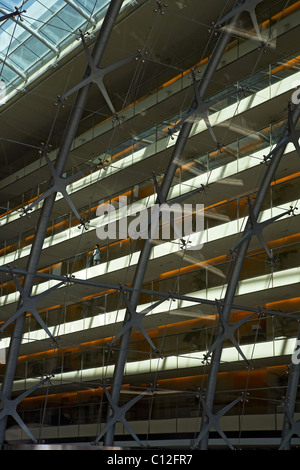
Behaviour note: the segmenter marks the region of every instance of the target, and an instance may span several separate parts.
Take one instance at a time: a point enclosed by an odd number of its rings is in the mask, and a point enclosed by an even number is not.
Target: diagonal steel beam
[[[38,268],[39,261],[49,220],[55,202],[56,192],[48,196],[44,201],[37,228],[31,249],[27,269],[28,273],[24,279],[23,288],[28,297],[31,293],[35,275]],[[90,83],[79,90],[68,120],[56,160],[55,168],[57,175],[62,175],[71,148],[90,90]],[[10,342],[6,367],[2,388],[3,395],[10,400],[16,368],[18,356],[24,328],[25,318],[25,314],[18,317],[15,322]],[[114,25],[124,0],[112,0],[110,4],[105,17],[94,46],[93,53],[94,62],[98,64],[101,60]],[[0,421],[0,444],[2,446],[5,438],[6,420],[6,415]],[[20,299],[19,307],[22,307],[22,299]],[[85,74],[89,71],[86,69]]]
[[[292,115],[291,105],[289,103],[288,110],[288,118],[286,126],[287,131],[286,133],[281,139],[278,143],[267,156],[264,156],[264,162],[266,162],[267,163],[270,158],[274,153],[274,152],[280,148],[286,148],[287,143],[291,143],[295,146],[294,147],[300,157],[300,147],[299,143],[300,135],[300,130],[296,128],[296,124],[293,122]]]
[[[45,331],[51,339],[55,342],[55,340],[53,336],[44,322],[40,316],[37,310],[37,305],[40,300],[51,292],[59,287],[64,284],[64,282],[60,282],[38,295],[34,296],[28,295],[20,284],[16,276],[14,274],[13,277],[14,281],[22,299],[22,307],[18,308],[16,312],[1,326],[0,331],[1,332],[11,323],[22,315],[27,313],[31,313],[39,324]]]
[[[291,439],[293,434],[297,434],[299,437],[300,431],[300,423],[294,420],[294,415],[297,396],[300,373],[300,360],[294,361],[292,356],[292,362],[289,367],[288,383],[287,385],[286,396],[284,404],[284,417],[282,433],[281,439],[281,443],[278,450],[290,450],[291,446]],[[299,345],[300,337],[300,327],[299,329],[297,338],[297,342]]]
[[[84,35],[81,31],[81,38],[87,59],[89,65],[90,71],[89,75],[82,79],[82,81],[64,94],[60,99],[61,103],[63,101],[72,94],[88,84],[94,83],[97,84],[99,89],[101,93],[112,113],[116,118],[118,115],[115,110],[108,93],[104,84],[104,77],[110,72],[115,70],[130,61],[137,59],[140,56],[135,56],[128,58],[123,59],[117,62],[102,68],[98,67],[93,57],[90,53],[84,38]]]
[[[113,290],[117,292],[124,292],[133,293],[135,289],[133,286],[112,284],[85,279],[81,279],[71,276],[64,276],[46,273],[36,272],[34,275],[43,279],[61,281],[63,285],[67,283],[83,285]],[[222,300],[212,300],[205,298],[195,297],[188,294],[186,295],[175,293],[145,289],[142,288],[138,291],[142,294],[147,294],[153,296],[164,297],[164,300],[171,299],[174,301],[177,300],[192,302],[222,308],[226,303]],[[285,317],[292,319],[299,320],[299,315],[295,314],[286,313],[279,311],[269,310],[260,306],[256,307],[250,307],[246,305],[236,304],[231,304],[231,310],[246,311],[255,313],[258,315],[273,315]],[[28,274],[26,270],[4,266],[5,267],[0,267],[0,272],[7,273],[5,274],[12,273],[19,274],[24,276]]]
[[[289,211],[286,211],[263,222],[258,223],[253,214],[253,209],[250,201],[248,201],[249,207],[249,218],[250,226],[244,233],[241,239],[230,252],[232,254],[237,251],[239,247],[245,240],[250,238],[254,235],[257,237],[265,251],[268,255],[270,259],[272,259],[272,255],[263,237],[262,232],[264,228],[286,215],[290,215],[294,213],[297,208],[290,207]]]
[[[211,354],[217,346],[221,343],[226,339],[229,339],[246,363],[249,365],[249,361],[244,354],[242,350],[238,344],[234,336],[235,331],[241,326],[245,323],[249,321],[252,317],[257,315],[257,312],[251,314],[239,321],[232,324],[228,324],[228,323],[223,321],[222,312],[222,308],[219,308],[219,315],[220,321],[222,325],[222,333],[218,335],[216,339],[204,357],[205,361],[207,361]]]
[[[46,161],[52,177],[53,184],[42,194],[28,206],[24,207],[22,215],[27,214],[43,200],[52,194],[55,193],[55,194],[60,193],[63,197],[69,206],[71,210],[82,226],[85,222],[82,219],[69,194],[67,190],[67,186],[78,179],[83,175],[90,171],[94,171],[94,170],[102,165],[100,162],[92,165],[90,167],[80,171],[68,177],[64,177],[59,175],[52,163],[47,153],[46,149],[42,149],[41,153],[44,155]]]
[[[176,171],[179,165],[183,150],[188,139],[193,126],[193,122],[185,121],[182,126],[176,141],[160,190],[160,196],[166,200]],[[198,98],[203,99],[206,94],[212,78],[217,68],[224,53],[231,36],[231,32],[223,31],[218,40],[202,77],[198,85],[199,89]],[[118,404],[120,399],[120,394],[130,339],[131,332],[131,328],[126,330],[121,339],[119,351],[114,370],[112,390],[111,395],[113,403]],[[142,248],[136,269],[133,284],[134,290],[131,295],[130,302],[133,309],[137,308],[143,281],[153,246],[153,241],[150,239],[146,239]],[[113,425],[106,432],[104,441],[107,446],[113,445],[115,425]],[[130,312],[126,311],[124,323],[130,322]],[[114,414],[111,406],[108,410],[108,420]],[[191,107],[197,108],[197,98],[195,96]],[[237,20],[239,15],[237,14],[232,22],[234,25]]]
[[[252,207],[252,213],[248,220],[245,229],[246,234],[254,220],[257,221],[268,191],[285,150],[285,146],[281,146],[274,152],[266,171],[265,175],[257,193],[255,201]],[[237,253],[228,283],[224,300],[224,306],[222,311],[223,315],[222,322],[228,322],[234,298],[240,278],[240,275],[247,252],[250,241],[248,236],[239,247]],[[220,343],[214,351],[212,355],[210,370],[208,376],[206,399],[206,408],[211,412],[213,408],[215,394],[218,374],[223,347],[223,343]],[[290,118],[295,126],[300,116],[300,104],[294,108]],[[203,436],[199,448],[202,450],[207,450],[209,433],[208,430]],[[202,430],[207,425],[208,415],[203,415],[201,424]],[[289,130],[286,128],[283,138],[288,135]],[[222,334],[222,326],[220,323],[219,328],[219,334]]]
[[[129,424],[126,419],[126,414],[131,407],[141,399],[145,395],[151,390],[150,388],[141,393],[137,396],[132,399],[124,405],[120,407],[117,405],[115,403],[112,399],[106,388],[104,386],[104,391],[110,405],[113,410],[113,414],[107,421],[103,429],[95,440],[94,444],[97,444],[105,434],[108,429],[116,424],[116,422],[121,422],[123,425],[140,446],[142,446],[141,442]]]
[[[226,15],[219,21],[218,22],[216,26],[218,26],[225,22],[229,19],[233,17],[237,12],[240,14],[244,12],[248,12],[250,16],[257,35],[257,39],[262,43],[263,43],[263,41],[259,27],[258,22],[255,11],[258,4],[262,3],[263,0],[244,0],[244,2],[240,1],[238,5],[229,13]]]
[[[130,302],[123,290],[122,294],[128,310],[130,314],[130,320],[122,326],[121,330],[117,333],[109,343],[108,347],[110,347],[124,334],[126,330],[130,329],[133,327],[138,327],[140,331],[151,347],[155,352],[155,353],[159,354],[158,350],[147,333],[142,323],[142,319],[152,310],[154,309],[162,303],[169,299],[169,297],[164,298],[159,300],[149,307],[145,308],[142,312],[137,312],[132,309]]]
[[[17,16],[23,21],[22,17],[21,19],[21,14],[26,12],[26,10],[20,11],[19,12],[19,8],[15,7],[15,11],[10,13],[5,10],[3,11],[0,7],[0,12],[3,13],[3,16],[0,17],[0,22],[4,21],[8,19],[13,18]]]
[[[169,135],[171,135],[178,131],[178,128],[180,128],[183,122],[188,121],[194,123],[203,119],[206,125],[207,129],[210,133],[213,140],[217,147],[220,147],[220,143],[218,142],[209,120],[209,110],[215,105],[219,102],[233,95],[233,93],[231,92],[225,94],[221,97],[205,101],[203,99],[200,95],[197,84],[194,71],[192,71],[192,75],[194,91],[195,98],[197,105],[188,110],[187,115],[182,119],[171,129],[169,129]]]
[[[4,418],[2,417],[12,416],[19,425],[23,430],[32,440],[32,441],[36,442],[36,439],[24,422],[21,418],[17,411],[17,407],[21,402],[22,400],[26,398],[41,385],[50,380],[50,377],[46,377],[46,378],[41,380],[41,381],[34,385],[29,389],[24,392],[16,398],[12,400],[7,398],[0,390],[0,400],[2,403],[2,409],[0,413],[0,419]]]
[[[193,444],[192,449],[196,449],[198,444],[201,440],[202,436],[212,428],[214,428],[218,433],[231,450],[235,450],[231,443],[222,430],[219,423],[221,418],[232,408],[239,402],[243,401],[243,397],[239,397],[231,403],[227,405],[218,412],[214,414],[208,409],[205,400],[200,396],[200,400],[204,409],[209,417],[208,421],[201,431],[198,435]]]

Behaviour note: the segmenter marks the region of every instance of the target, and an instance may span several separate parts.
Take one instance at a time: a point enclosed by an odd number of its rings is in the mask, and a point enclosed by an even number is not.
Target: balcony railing
[[[215,112],[220,111],[233,104],[238,104],[241,98],[261,91],[282,80],[293,75],[299,71],[300,56],[295,55],[287,57],[284,61],[275,62],[266,68],[238,82],[233,86],[213,96],[213,99],[218,98],[221,100],[213,107]],[[133,138],[111,148],[105,152],[104,159],[108,161],[108,165],[112,165],[121,159],[134,154],[136,151],[158,142],[168,136],[167,130],[172,127],[185,115],[187,109],[138,134]],[[49,180],[40,183],[26,192],[19,195],[7,202],[6,208],[0,208],[0,217],[4,217],[8,214],[20,209],[38,197],[48,188]],[[66,177],[75,174],[79,171],[87,169],[87,164],[85,163],[79,167],[69,169],[65,172]],[[269,136],[269,145],[276,143],[276,134]],[[92,158],[91,163],[95,163],[102,155]],[[257,132],[251,136],[251,131],[248,139],[257,138]],[[234,144],[231,150],[237,152],[237,148]],[[208,154],[202,157],[203,161],[208,158]],[[211,167],[211,162],[207,167]],[[227,95],[231,92],[231,96]],[[268,137],[264,135],[264,139]]]

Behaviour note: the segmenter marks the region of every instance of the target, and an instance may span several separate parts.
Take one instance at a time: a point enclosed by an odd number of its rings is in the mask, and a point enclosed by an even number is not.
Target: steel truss
[[[201,116],[203,112],[203,101],[213,76],[217,68],[224,53],[231,36],[231,32],[223,31],[220,36],[210,58],[203,75],[197,87],[197,92],[194,97],[189,111],[188,116],[197,114],[199,106],[201,107]],[[192,128],[193,122],[188,119],[183,122],[161,185],[159,194],[157,200],[158,205],[161,200],[166,201],[176,171],[179,165],[182,154]],[[131,328],[127,328],[121,338],[114,372],[111,396],[114,403],[119,403],[123,377],[127,356],[131,332]],[[130,298],[131,308],[136,311],[147,266],[153,246],[153,241],[146,238],[137,265],[133,282],[133,291]],[[111,420],[111,424],[104,437],[104,445],[109,446],[113,445],[114,439],[115,422]],[[124,325],[131,320],[131,315],[128,309],[125,316]],[[240,11],[234,17],[231,24],[234,26],[239,17]],[[108,410],[108,420],[113,416],[113,410],[110,406]]]
[[[219,331],[217,339],[219,343],[213,352],[208,377],[208,381],[206,389],[206,409],[212,413],[216,388],[218,372],[219,371],[224,333],[224,325],[228,323],[229,316],[232,309],[233,300],[236,293],[240,275],[247,252],[252,234],[258,235],[261,241],[261,227],[258,228],[257,221],[259,216],[268,191],[285,150],[285,145],[279,144],[274,150],[252,207],[248,221],[245,228],[244,234],[237,248],[237,253],[234,260],[234,263],[224,299],[224,304],[220,318]],[[300,107],[298,104],[294,109],[289,118],[295,126],[300,116]],[[200,441],[199,448],[203,450],[208,449],[208,430],[202,437]],[[207,426],[208,416],[204,409],[201,426],[203,430]],[[283,138],[287,138],[290,130],[286,127]]]
[[[57,157],[53,177],[57,176],[56,181],[56,189],[60,190],[64,193],[64,185],[58,185],[62,176],[67,159],[88,97],[91,83],[80,88],[76,97],[62,140]],[[22,286],[27,299],[30,297],[33,285],[34,278],[34,274],[37,270],[40,256],[48,224],[55,200],[57,192],[53,191],[45,198],[38,223],[27,266],[27,273]],[[15,373],[24,325],[25,319],[24,314],[17,317],[14,323],[14,329],[11,337],[3,383],[2,386],[2,396],[6,398],[1,402],[4,410],[11,397]],[[93,59],[96,64],[100,63],[114,25],[124,0],[113,0],[110,4],[96,40],[93,50]],[[4,441],[7,417],[6,413],[0,418],[0,446]],[[23,307],[23,300],[21,297],[18,308]],[[89,65],[86,69],[84,76],[89,75]]]

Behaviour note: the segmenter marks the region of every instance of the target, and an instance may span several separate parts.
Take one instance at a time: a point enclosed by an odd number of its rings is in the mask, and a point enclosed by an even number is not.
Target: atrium
[[[300,342],[300,242],[298,201],[300,174],[300,101],[299,0],[176,0],[165,2],[148,0],[25,0],[17,7],[11,0],[0,2],[0,289],[0,430],[1,450],[43,446],[89,448],[197,450],[250,449],[291,450],[300,446],[299,348]]]

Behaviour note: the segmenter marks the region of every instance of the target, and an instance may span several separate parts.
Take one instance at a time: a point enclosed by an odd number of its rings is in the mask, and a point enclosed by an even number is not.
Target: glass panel
[[[56,16],[52,19],[44,26],[40,29],[41,34],[44,34],[46,38],[51,40],[53,43],[57,43],[62,41],[71,31],[68,27],[60,18]]]
[[[85,369],[102,366],[104,363],[105,354],[104,352],[104,348],[97,348],[97,349],[86,351],[83,353],[82,364],[82,368]]]
[[[18,74],[17,74],[6,65],[4,65],[4,67],[2,63],[3,69],[2,67],[1,74],[1,78],[3,78],[5,83],[10,82],[20,77],[19,76]],[[1,97],[2,99],[2,94]]]
[[[17,49],[16,49],[14,53],[10,55],[10,59],[16,64],[19,64],[23,69],[27,69],[28,68],[38,60],[39,60],[39,56],[33,52],[25,46],[23,46]]]
[[[7,26],[9,27],[0,28],[6,30],[1,33],[1,51],[3,55],[7,55],[9,49],[10,53],[11,52],[16,48],[25,40],[29,37],[29,33],[19,26],[15,27],[14,23]]]
[[[43,359],[32,362],[29,362],[28,364],[27,377],[39,377],[43,375],[44,373],[44,361]]]
[[[73,35],[75,30],[84,22],[84,18],[75,10],[70,6],[68,4],[57,16],[61,19],[62,23],[64,23],[66,29],[71,27],[72,33]]]
[[[274,318],[274,330],[275,338],[278,339],[286,338],[290,337],[294,337],[297,335],[299,327],[298,322],[298,321],[284,317],[278,317],[280,316]]]
[[[26,47],[31,51],[37,56],[37,60],[41,60],[43,56],[49,52],[49,47],[48,47],[35,37],[32,37],[26,41]]]
[[[105,8],[103,7],[107,5],[111,2],[107,0],[97,0],[97,3],[96,1],[94,11],[99,10]],[[84,0],[84,2],[86,3],[89,0]],[[83,1],[83,0],[80,0],[82,1]]]
[[[27,13],[30,13],[30,18],[28,18],[29,14],[25,15],[25,19],[29,22],[33,28],[40,28],[42,24],[49,20],[52,16],[62,9],[65,5],[65,2],[62,0],[52,1],[48,1],[44,0],[44,1],[39,0],[39,2],[36,2],[28,12],[27,4],[26,3]]]
[[[299,180],[300,179],[296,178],[294,179],[275,186],[272,189],[272,198],[273,206],[275,206],[279,203],[281,205],[285,203],[291,202],[298,199],[299,195]]]
[[[24,379],[26,376],[26,369],[27,363],[24,361],[18,363],[16,369],[15,378],[18,380]]]
[[[61,307],[48,311],[48,319],[47,323],[48,327],[50,327],[61,323],[64,322],[65,315],[62,307]]]
[[[81,355],[78,353],[75,354],[70,352],[67,352],[63,357],[63,371],[66,372],[77,370],[81,369]]]
[[[45,369],[44,373],[47,374],[59,374],[62,372],[63,368],[62,360],[62,356],[54,356],[54,355],[47,358],[45,358]]]
[[[84,10],[88,13],[91,14],[95,11],[96,7],[94,4],[94,1],[91,5],[91,2],[88,0],[77,0],[78,5]],[[103,2],[104,1],[100,2],[103,3]]]

